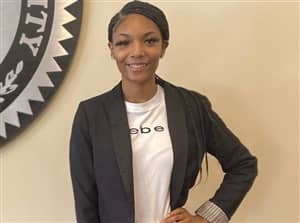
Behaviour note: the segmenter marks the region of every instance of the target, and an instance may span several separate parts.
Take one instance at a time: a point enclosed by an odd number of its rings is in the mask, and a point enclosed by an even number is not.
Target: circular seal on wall
[[[62,1],[44,0],[23,0],[21,1],[0,1],[0,142],[1,144],[12,139],[30,123],[31,123],[45,106],[63,79],[72,57],[74,53],[80,30],[82,11],[82,0],[66,0]]]

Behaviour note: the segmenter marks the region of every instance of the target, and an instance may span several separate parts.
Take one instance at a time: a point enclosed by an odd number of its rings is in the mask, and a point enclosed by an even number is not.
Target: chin
[[[123,75],[123,79],[128,81],[129,82],[137,84],[144,84],[148,82],[152,82],[152,79],[153,81],[155,77],[155,73],[151,74],[147,73],[130,72],[132,73],[128,73],[125,75]]]

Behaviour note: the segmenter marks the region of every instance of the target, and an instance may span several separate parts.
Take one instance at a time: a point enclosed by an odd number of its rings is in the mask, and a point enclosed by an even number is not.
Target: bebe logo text
[[[140,127],[140,129],[136,128],[130,128],[129,130],[130,134],[138,134],[140,132],[142,134],[146,134],[151,132],[152,130],[151,128],[147,127]],[[164,131],[164,127],[162,126],[155,126],[153,129],[153,131],[158,132],[162,132]]]

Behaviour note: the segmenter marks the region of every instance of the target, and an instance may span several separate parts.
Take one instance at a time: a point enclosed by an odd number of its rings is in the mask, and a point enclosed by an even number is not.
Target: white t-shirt
[[[166,215],[170,210],[170,182],[173,163],[173,153],[171,141],[168,128],[164,93],[163,88],[157,85],[157,92],[151,99],[143,103],[135,103],[125,102],[126,106],[131,138],[133,159],[133,168],[135,207],[135,223],[159,223]]]

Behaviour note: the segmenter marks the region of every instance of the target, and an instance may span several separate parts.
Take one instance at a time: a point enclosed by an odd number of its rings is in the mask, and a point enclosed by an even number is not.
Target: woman
[[[228,222],[251,186],[257,173],[257,161],[230,131],[212,109],[207,98],[195,92],[171,84],[159,78],[155,73],[159,62],[168,47],[169,35],[168,23],[164,14],[160,9],[148,3],[137,1],[128,2],[111,20],[108,29],[109,48],[121,74],[122,81],[110,91],[80,103],[74,120],[70,144],[70,162],[77,221],[83,223],[171,223],[175,222],[186,223],[217,223]],[[225,174],[223,181],[213,197],[198,208],[194,215],[182,207],[188,198],[188,191],[195,183],[196,177],[201,168],[201,163],[206,153],[210,153],[218,159]]]

